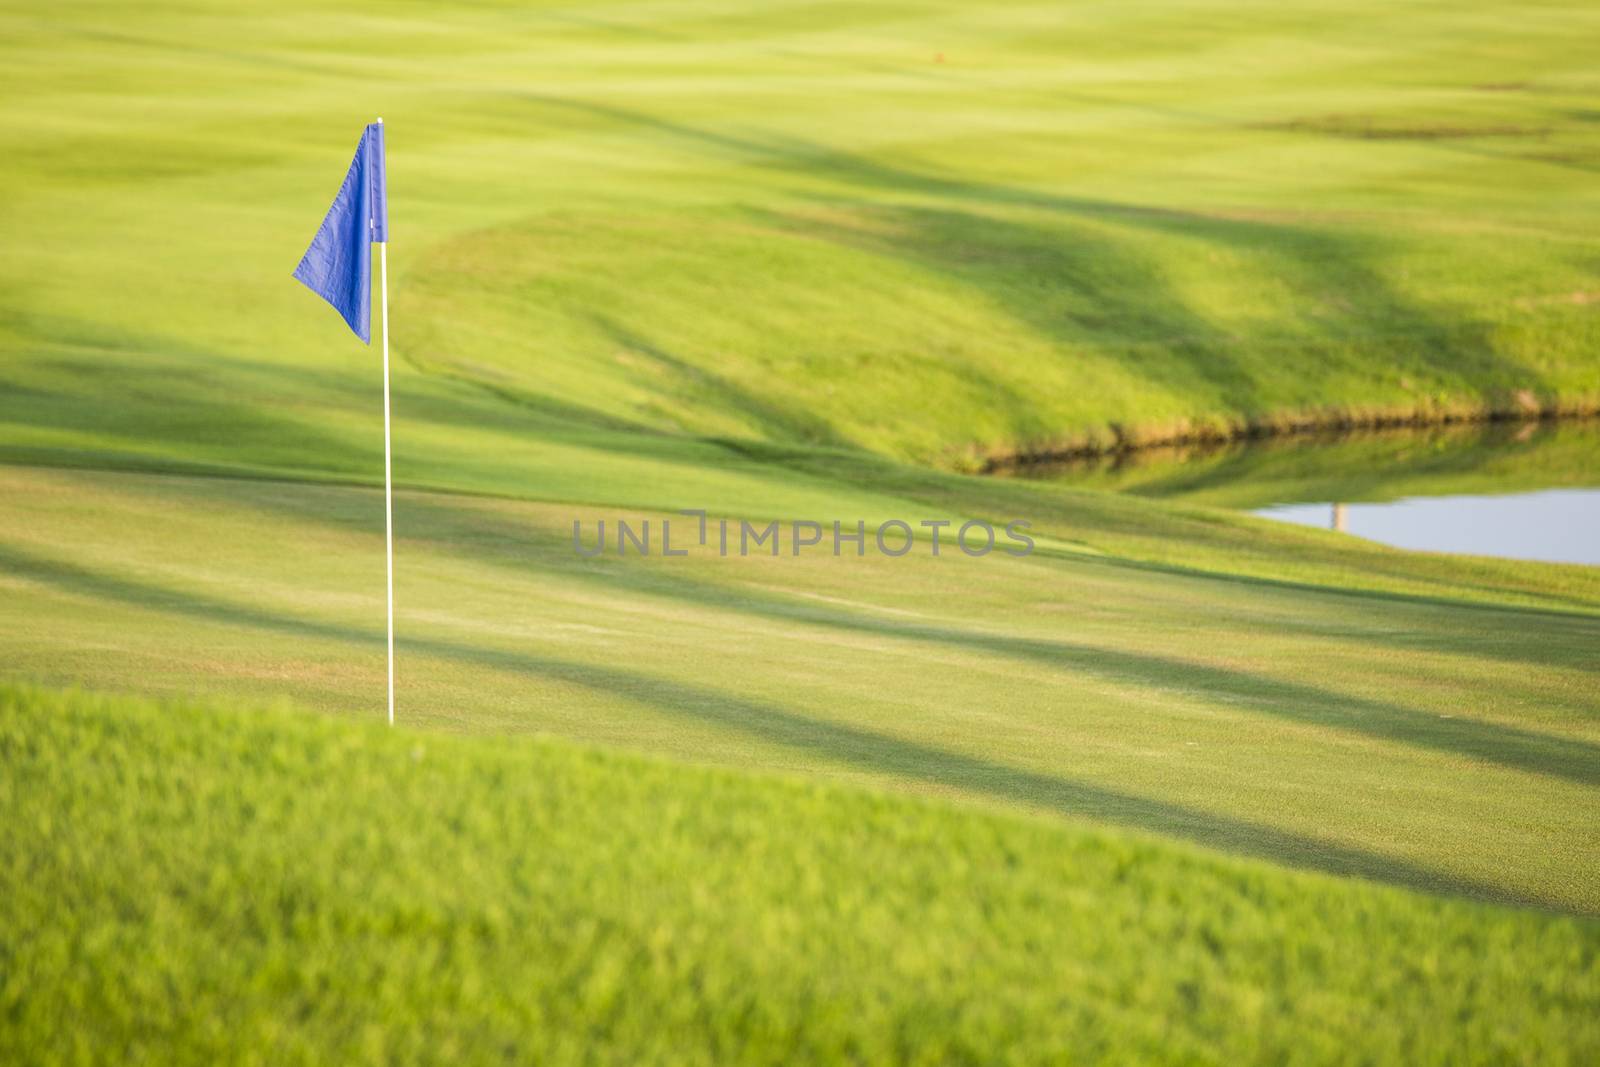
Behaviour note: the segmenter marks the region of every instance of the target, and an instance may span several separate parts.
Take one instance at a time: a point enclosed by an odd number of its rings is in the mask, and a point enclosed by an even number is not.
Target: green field
[[[1088,487],[967,472],[1023,454],[1310,423],[1586,410],[1600,404],[1599,14],[1584,5],[949,4],[660,2],[574,6],[0,6],[0,685],[0,1060],[24,1062],[1591,1062],[1600,1045],[1600,569],[1408,553],[1223,511],[1265,486],[1327,485],[1314,457],[1254,453],[1237,488],[1108,477]],[[379,359],[289,275],[348,164],[361,125],[381,113],[389,141],[400,725],[384,731],[382,438]],[[684,507],[751,523],[962,520],[1031,522],[1033,555],[792,555],[580,558],[571,526],[672,520],[675,540],[693,529]],[[1554,427],[1452,451],[1449,462],[1353,443],[1418,486],[1474,487],[1515,468],[1562,485],[1592,468],[1593,436]]]

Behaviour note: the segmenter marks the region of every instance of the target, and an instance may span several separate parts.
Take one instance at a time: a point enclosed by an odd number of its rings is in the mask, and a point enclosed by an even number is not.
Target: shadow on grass
[[[1554,660],[1536,643],[1518,639],[1528,623],[1595,626],[1600,620],[1595,568],[1482,559],[1466,560],[1397,550],[1207,508],[1174,504],[1159,506],[1121,494],[1079,490],[1016,479],[961,475],[907,465],[864,452],[825,452],[772,442],[745,441],[730,445],[752,461],[852,487],[863,486],[950,513],[989,517],[1024,515],[1035,521],[1034,532],[1106,550],[1097,558],[1108,565],[1282,591],[1355,599],[1360,602],[1458,610],[1505,620],[1500,647],[1452,650],[1543,664],[1572,666],[1571,660]],[[1520,594],[1550,605],[1479,602],[1441,593],[1409,592],[1240,573],[1215,566],[1172,564],[1132,556],[1128,540],[1178,542],[1199,556],[1212,551],[1239,563],[1260,557],[1264,540],[1282,563],[1294,563],[1293,550],[1314,550],[1321,568],[1347,567],[1351,577],[1394,579],[1452,590],[1475,589],[1499,598]],[[1547,580],[1532,584],[1516,576],[1533,568],[1560,573],[1575,595],[1554,591]],[[1492,572],[1498,584],[1469,582],[1470,570]]]
[[[687,399],[698,397],[710,399],[718,406],[751,416],[758,425],[776,429],[788,438],[831,447],[853,447],[853,442],[821,415],[751,392],[724,376],[680,358],[636,332],[602,315],[592,316],[593,325],[614,345],[648,360],[666,372],[673,382],[672,390]]]
[[[1520,655],[1505,643],[1509,634],[1535,620],[1590,632],[1581,639],[1600,646],[1600,620],[1592,597],[1568,596],[1541,590],[1537,594],[1541,599],[1583,610],[1570,612],[1529,606],[1496,604],[1387,590],[1341,587],[1286,578],[1275,578],[1151,560],[1107,556],[1101,562],[1122,569],[1278,591],[1330,597],[1348,598],[1361,602],[1388,602],[1397,605],[1438,608],[1498,617],[1503,629],[1496,633],[1502,644],[1468,645],[1412,634],[1408,638],[1420,646],[1445,651],[1600,672],[1600,655],[1579,663],[1550,649],[1548,656],[1536,647],[1523,648]],[[1451,578],[1450,585],[1494,595],[1505,595],[1509,590],[1503,586]],[[1397,568],[1406,564],[1406,554],[1395,553]],[[1373,568],[1379,574],[1385,574],[1384,568]]]
[[[1008,765],[847,724],[815,719],[781,706],[610,665],[582,663],[537,654],[426,638],[404,637],[401,650],[501,671],[552,679],[646,704],[659,712],[700,722],[877,774],[961,790],[975,795],[1182,839],[1219,850],[1318,871],[1509,904],[1549,908],[1549,902],[1403,860],[1227,816]],[[75,594],[137,608],[168,612],[215,624],[245,627],[377,649],[385,640],[380,632],[275,613],[264,609],[106,573],[0,545],[0,564],[9,572]]]
[[[1066,345],[1094,341],[1139,349],[1133,364],[1161,388],[1183,379],[1237,412],[1262,413],[1254,376],[1241,367],[1236,328],[1212,322],[1189,307],[1155,262],[1134,243],[1108,237],[1109,226],[1131,233],[1179,238],[1250,257],[1276,283],[1292,292],[1297,321],[1256,339],[1272,347],[1313,347],[1350,342],[1392,350],[1396,366],[1493,387],[1538,388],[1541,372],[1498,350],[1492,329],[1455,307],[1446,316],[1401,292],[1371,263],[1384,250],[1381,238],[1248,215],[1152,207],[999,184],[911,168],[793,136],[717,129],[643,111],[570,96],[523,94],[535,110],[561,112],[660,137],[690,152],[768,170],[801,184],[795,193],[821,206],[845,208],[877,224],[862,228],[835,225],[813,217],[770,216],[771,221],[807,234],[893,256],[933,269],[977,290],[1045,337]],[[1036,212],[1033,223],[995,214],[996,208]]]
[[[524,573],[534,569],[558,574],[627,595],[652,595],[726,611],[875,636],[937,644],[1039,663],[1068,672],[1182,696],[1192,695],[1242,711],[1590,785],[1600,785],[1600,744],[1463,716],[1452,717],[1288,680],[1151,653],[961,627],[929,625],[847,611],[742,585],[730,588],[657,567],[625,567],[607,559],[585,560],[534,550],[531,528],[467,504],[407,493],[398,504],[404,539],[455,557]],[[1466,610],[1483,617],[1492,642],[1470,635],[1430,632],[1413,624],[1405,627],[1404,647],[1461,655],[1490,656],[1511,662],[1579,670],[1594,669],[1584,658],[1600,627],[1585,617],[1318,586],[1107,557],[1091,565],[1290,592]],[[250,504],[298,519],[341,528],[369,525],[379,512],[332,516],[327,497],[278,494],[252,496]],[[1307,631],[1325,636],[1349,636],[1333,627],[1309,625]],[[1086,566],[1083,559],[1063,557],[1051,561],[1056,566]],[[193,492],[176,481],[162,486],[164,491]]]
[[[726,587],[658,567],[628,567],[613,559],[586,560],[533,553],[531,529],[474,507],[440,502],[425,496],[407,495],[398,503],[405,539],[456,557],[524,573],[540,569],[629,596],[650,595],[725,611],[861,634],[987,652],[1116,683],[1205,700],[1247,712],[1593,786],[1600,785],[1600,745],[1463,716],[1446,718],[1437,713],[1329,690],[1314,685],[1165,656],[1056,639],[1021,636],[964,627],[939,626],[854,612],[746,586]],[[1522,660],[1502,646],[1501,631],[1518,632],[1531,621],[1515,608],[1491,632],[1497,640],[1488,644],[1409,628],[1405,647],[1473,655],[1496,655],[1509,660],[1580,670],[1592,627],[1582,616],[1547,616],[1557,626],[1532,635],[1533,646]],[[1189,579],[1262,586],[1277,591],[1294,584],[1107,558],[1094,563],[1108,568],[1150,571]],[[276,494],[253,503],[296,519],[345,528],[350,524],[328,514],[326,500]],[[1303,587],[1319,595],[1362,598],[1363,592]],[[1058,566],[1084,566],[1075,558],[1054,561]],[[1483,613],[1501,611],[1493,606],[1471,605]],[[349,516],[351,522],[371,522],[364,516]]]
[[[423,499],[407,499],[404,506],[412,521],[407,534],[445,552],[461,555],[465,544],[473,547],[467,558],[482,562],[488,559],[520,570],[545,569],[629,595],[649,594],[722,610],[876,636],[944,645],[954,649],[981,650],[1111,681],[1181,695],[1193,694],[1226,706],[1289,721],[1410,746],[1589,785],[1600,785],[1600,745],[1465,717],[1443,718],[1439,714],[1322,689],[1313,685],[1157,655],[1060,640],[1007,635],[976,629],[927,625],[901,619],[870,616],[742,586],[730,589],[670,573],[662,568],[627,568],[580,562],[552,565],[527,554],[528,530],[480,512],[440,506]],[[440,530],[436,536],[418,535],[417,530]]]

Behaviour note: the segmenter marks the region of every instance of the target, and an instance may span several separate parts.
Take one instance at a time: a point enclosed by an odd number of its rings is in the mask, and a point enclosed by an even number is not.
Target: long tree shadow
[[[525,94],[536,108],[583,115],[621,128],[646,131],[701,153],[795,178],[799,196],[893,224],[865,230],[806,217],[771,216],[796,230],[908,259],[975,287],[1047,337],[1069,343],[1094,335],[1124,345],[1144,341],[1147,349],[1131,362],[1159,384],[1170,384],[1172,371],[1210,381],[1214,395],[1242,411],[1261,411],[1253,399],[1254,379],[1240,369],[1233,331],[1190,310],[1136,246],[1104,237],[1108,227],[1186,239],[1243,255],[1261,265],[1261,275],[1293,290],[1296,320],[1288,333],[1259,338],[1263,344],[1321,351],[1338,360],[1341,342],[1381,348],[1409,367],[1505,388],[1541,385],[1540,370],[1499,352],[1491,329],[1458,307],[1446,319],[1402,293],[1369,262],[1383,248],[1381,238],[1262,218],[1140,205],[1006,185],[911,168],[793,136],[702,127],[634,109],[572,97]],[[991,209],[1023,209],[1074,222],[1070,230],[999,216]],[[817,190],[818,181],[845,193]]]
[[[1023,637],[973,629],[928,625],[897,618],[866,615],[743,586],[729,589],[661,568],[624,567],[573,560],[564,565],[527,552],[528,530],[476,510],[468,512],[423,499],[407,499],[405,506],[415,522],[409,533],[441,551],[462,554],[481,562],[488,559],[517,570],[544,569],[628,595],[649,594],[734,612],[870,635],[989,651],[1008,658],[1032,661],[1080,674],[1171,693],[1193,694],[1253,713],[1448,754],[1588,785],[1600,785],[1600,745],[1466,717],[1452,717],[1320,688],[1313,685],[1147,653],[1053,639]]]
[[[1071,642],[922,624],[897,618],[873,617],[748,589],[719,590],[654,571],[647,576],[597,566],[570,573],[620,591],[653,593],[742,613],[856,633],[944,645],[954,649],[987,651],[1113,682],[1177,695],[1194,696],[1257,714],[1442,753],[1592,786],[1600,784],[1600,745],[1462,716],[1452,717],[1323,689],[1312,685],[1147,653]]]
[[[819,218],[767,214],[764,221],[774,228],[902,260],[956,280],[1029,327],[1032,332],[1060,345],[1063,359],[1078,359],[1086,348],[1114,353],[1119,367],[1206,402],[1249,411],[1257,406],[1256,384],[1228,351],[1238,345],[1224,330],[1193,311],[1148,258],[1096,225],[1024,223],[1013,217],[941,206],[885,205],[850,200],[842,216]],[[991,376],[974,378],[974,389],[1006,399],[1005,384]]]
[[[1362,878],[1425,891],[1548,909],[1557,907],[1546,900],[1399,859],[1265,825],[996,762],[845,724],[812,718],[781,706],[626,669],[480,645],[408,636],[401,641],[402,650],[516,674],[533,675],[644,703],[660,712],[686,718],[881,775],[963,790],[970,794],[1187,840],[1218,850],[1337,875]],[[378,649],[385,636],[375,630],[298,618],[247,605],[115,575],[0,545],[0,563],[10,572],[77,594],[139,608],[168,612],[215,624],[245,627]]]
[[[616,560],[587,560],[530,551],[529,528],[477,508],[412,495],[401,499],[406,538],[441,552],[523,573],[542,570],[630,596],[653,595],[720,610],[874,636],[988,651],[1000,656],[1040,663],[1072,673],[1179,695],[1194,695],[1256,714],[1438,752],[1587,785],[1600,785],[1600,744],[1461,716],[1445,717],[1437,713],[1324,689],[1310,684],[1154,654],[1048,638],[1025,637],[963,627],[929,625],[894,617],[868,615],[741,585],[733,589],[660,567],[627,566]],[[256,502],[304,521],[330,522],[323,503],[280,496]],[[1456,653],[1478,653],[1481,645],[1415,635],[1410,643]],[[1231,577],[1202,572],[1184,577],[1231,581]],[[1554,654],[1540,662],[1569,667],[1572,663]],[[1120,568],[1126,561],[1106,560],[1101,565]],[[1582,624],[1587,620],[1558,618],[1565,625]],[[1059,561],[1064,565],[1083,565],[1075,559]],[[1182,573],[1163,566],[1160,573]]]
[[[292,444],[295,451],[343,458],[342,468],[372,470],[371,455],[381,456],[381,438],[351,440],[327,434],[314,419],[297,414],[320,403],[344,411],[370,410],[376,378],[369,374],[273,363],[182,348],[166,336],[142,335],[127,343],[144,355],[137,363],[119,357],[125,350],[77,342],[45,342],[62,353],[31,358],[25,366],[0,371],[0,421],[56,429],[82,429],[84,404],[105,382],[108,359],[116,359],[118,403],[107,407],[95,428],[152,445],[167,445],[175,461],[197,438],[212,439],[211,427],[228,427],[224,441],[237,452]],[[408,422],[577,441],[588,447],[627,454],[693,440],[589,407],[430,368],[419,368],[432,382],[421,389],[401,378],[395,386],[396,409]]]
[[[1489,328],[1453,308],[1448,323],[1401,293],[1367,262],[1381,246],[1379,241],[1277,220],[1139,205],[973,181],[898,167],[870,157],[792,138],[767,142],[766,153],[790,169],[880,193],[913,193],[954,204],[1027,208],[1084,221],[1110,223],[1123,228],[1196,240],[1262,260],[1270,276],[1297,292],[1303,330],[1279,341],[1298,347],[1309,347],[1324,335],[1376,344],[1388,337],[1399,341],[1403,355],[1447,375],[1465,368],[1494,380],[1538,383],[1538,370],[1497,353]],[[1089,284],[1096,296],[1130,306],[1115,320],[1119,330],[1138,335],[1143,317],[1179,316],[1170,325],[1202,324],[1205,347],[1192,353],[1209,362],[1229,364],[1234,337],[1191,313],[1153,307],[1122,287],[1128,279],[1101,285],[1090,271],[1077,270],[1059,276],[1068,285]],[[902,246],[907,255],[962,271],[964,241],[942,241],[938,226],[913,226]],[[1164,301],[1174,299],[1152,264],[1143,264],[1144,283]],[[1018,315],[1039,323],[1030,300],[1009,298]],[[1050,336],[1060,336],[1064,320],[1070,332],[1075,324],[1058,317],[1040,323]],[[1064,234],[1043,230],[1036,236],[1047,244],[1076,238],[1080,231]],[[984,214],[962,233],[979,237],[991,218]],[[1003,300],[1019,289],[1013,283],[985,288]],[[1347,314],[1305,314],[1329,306],[1345,309]]]
[[[1121,494],[1073,491],[1006,478],[964,476],[902,464],[864,452],[828,454],[773,442],[745,441],[732,445],[751,460],[855,487],[865,486],[944,512],[981,516],[1027,515],[1036,521],[1036,531],[1079,543],[1090,533],[1098,547],[1115,538],[1151,538],[1154,531],[1167,540],[1184,540],[1201,557],[1211,550],[1225,558],[1253,548],[1251,533],[1216,510],[1169,505],[1159,508]],[[1197,564],[1174,564],[1139,558],[1125,550],[1100,556],[1107,565],[1261,588],[1339,597],[1366,604],[1425,605],[1504,619],[1504,643],[1492,648],[1473,647],[1474,654],[1562,666],[1563,660],[1523,638],[1526,619],[1572,627],[1592,624],[1600,615],[1589,568],[1568,567],[1578,593],[1553,592],[1549,583],[1526,585],[1515,577],[1529,563],[1477,561],[1471,570],[1495,567],[1499,584],[1470,581],[1468,569],[1452,564],[1440,569],[1416,554],[1369,545],[1354,539],[1320,542],[1317,555],[1330,564],[1346,566],[1352,572],[1438,586],[1438,594],[1250,574]],[[1479,590],[1502,601],[1495,603],[1467,600],[1456,594],[1463,589]],[[1550,605],[1504,603],[1504,596],[1517,591]]]
[[[850,447],[854,443],[823,416],[755,393],[715,372],[698,366],[675,355],[641,335],[604,315],[593,315],[591,319],[596,329],[615,345],[647,359],[670,375],[680,396],[691,398],[700,396],[725,409],[752,416],[759,425],[777,430],[790,439],[836,447]]]
[[[1333,373],[1344,363],[1360,370],[1372,352],[1382,352],[1396,370],[1485,384],[1502,390],[1539,386],[1542,374],[1497,352],[1490,328],[1456,312],[1448,322],[1400,295],[1367,261],[1380,251],[1377,240],[1287,224],[1187,213],[1125,213],[1108,204],[1085,205],[1052,222],[969,208],[961,201],[933,206],[852,200],[833,202],[847,209],[841,219],[769,215],[768,224],[880,255],[892,256],[955,279],[1060,347],[1065,359],[1089,346],[1164,390],[1180,390],[1197,412],[1206,407],[1249,415],[1267,415],[1284,400],[1262,393],[1272,375],[1261,373],[1274,352],[1315,355]],[[1128,230],[1191,241],[1190,256],[1201,256],[1205,247],[1229,249],[1247,264],[1244,276],[1290,289],[1293,302],[1254,322],[1215,321],[1194,308]],[[1299,404],[1320,407],[1322,397],[1308,389]]]

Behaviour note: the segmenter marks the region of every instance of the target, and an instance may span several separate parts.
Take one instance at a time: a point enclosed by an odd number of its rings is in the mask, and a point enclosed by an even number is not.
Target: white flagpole
[[[387,241],[379,242],[382,298],[381,310],[383,346],[386,542],[387,623],[388,724],[393,727],[395,719],[394,623],[392,486],[390,408],[389,336],[386,263]],[[381,125],[383,120],[379,117],[377,121]]]

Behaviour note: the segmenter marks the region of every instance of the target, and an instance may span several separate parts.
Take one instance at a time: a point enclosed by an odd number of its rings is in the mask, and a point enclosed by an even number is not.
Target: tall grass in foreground
[[[1600,928],[1593,923],[1437,899],[1217,857],[1154,840],[865,792],[699,769],[538,741],[469,741],[283,714],[248,714],[7,686],[0,698],[0,1060],[17,1063],[924,1063],[1151,1062],[1584,1063],[1600,1055]]]

